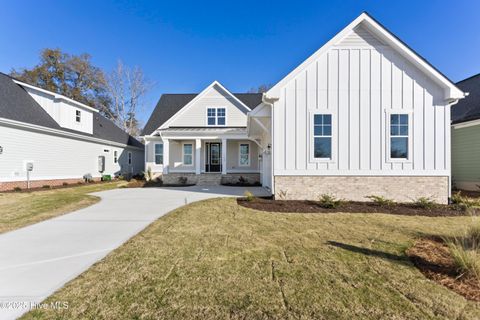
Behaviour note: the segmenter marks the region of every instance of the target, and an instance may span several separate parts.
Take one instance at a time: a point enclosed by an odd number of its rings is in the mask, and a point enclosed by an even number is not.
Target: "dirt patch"
[[[256,198],[252,201],[248,201],[244,198],[239,198],[237,201],[239,205],[252,209],[271,212],[276,212],[315,213],[336,213],[340,212],[347,213],[380,213],[400,215],[415,216],[448,217],[446,216],[463,216],[467,215],[467,211],[453,205],[437,205],[433,208],[422,208],[415,205],[406,203],[384,206],[369,202],[346,202],[335,208],[326,208],[322,207],[321,203],[317,201],[301,200],[276,200],[260,198]],[[478,210],[470,210],[468,214],[477,214]]]
[[[428,278],[446,287],[470,300],[480,302],[480,281],[474,278],[459,275],[455,267],[447,246],[441,239],[435,238],[423,239],[416,242],[415,245],[406,252],[409,257],[416,267]]]

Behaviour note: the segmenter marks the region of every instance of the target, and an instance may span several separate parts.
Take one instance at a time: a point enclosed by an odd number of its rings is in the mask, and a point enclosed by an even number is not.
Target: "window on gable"
[[[155,144],[155,164],[163,164],[163,144],[161,143],[159,144]]]
[[[241,143],[239,146],[239,165],[242,166],[249,166],[250,164],[250,148],[249,150],[250,145],[247,143]]]
[[[114,151],[114,163],[118,163],[118,152],[116,151]]]
[[[214,108],[207,108],[207,123],[209,126],[216,125],[216,109]]]
[[[390,114],[390,159],[408,159],[409,133],[409,118],[408,114]]]
[[[131,165],[132,163],[132,153],[130,152],[128,152],[128,164]]]
[[[187,143],[183,145],[183,164],[186,165],[192,165],[193,163],[193,144],[189,143]]]
[[[313,119],[313,157],[316,159],[332,159],[332,116],[329,114],[314,114]]]
[[[210,126],[222,126],[226,125],[226,108],[207,108],[207,125]]]
[[[80,110],[76,110],[76,122],[81,122],[81,112]]]

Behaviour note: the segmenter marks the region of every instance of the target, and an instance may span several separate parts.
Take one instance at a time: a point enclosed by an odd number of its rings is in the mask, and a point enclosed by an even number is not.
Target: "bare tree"
[[[261,85],[257,87],[252,87],[249,91],[248,89],[248,93],[262,93],[266,92],[271,88],[274,86],[271,84],[261,84]]]
[[[143,99],[145,95],[152,86],[151,82],[147,80],[141,68],[137,66],[130,68],[126,66],[120,61],[118,61],[116,68],[106,76],[106,86],[111,102],[110,106],[102,110],[110,118],[121,128],[125,131],[134,136],[138,136],[140,133],[139,123],[136,117],[137,113],[143,105]]]

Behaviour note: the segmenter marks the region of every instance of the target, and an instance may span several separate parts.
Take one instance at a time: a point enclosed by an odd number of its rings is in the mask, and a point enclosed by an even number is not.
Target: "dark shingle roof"
[[[160,98],[153,112],[145,126],[141,135],[149,135],[169,119],[198,95],[199,94],[163,94]],[[233,95],[236,97],[252,110],[262,102],[262,93],[234,93]]]
[[[98,113],[93,113],[93,134],[90,134],[61,127],[30,95],[24,88],[13,81],[12,78],[0,72],[0,118],[4,118],[17,121],[49,128],[115,142],[143,148],[143,144],[129,135],[117,126],[114,123]]]
[[[465,92],[469,92],[468,96],[461,100],[455,105],[452,106],[451,117],[452,123],[459,123],[473,120],[480,119],[480,74],[476,75],[461,81],[456,84],[461,90]]]

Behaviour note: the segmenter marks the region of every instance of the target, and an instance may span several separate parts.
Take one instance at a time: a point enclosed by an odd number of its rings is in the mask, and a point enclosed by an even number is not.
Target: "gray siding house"
[[[469,95],[452,108],[452,177],[454,187],[465,190],[480,191],[480,74],[476,75],[457,83],[458,87],[466,92],[469,92]]]
[[[57,185],[81,181],[85,174],[90,174],[94,179],[98,179],[103,175],[112,175],[128,173],[133,174],[143,170],[144,150],[143,145],[100,114],[97,110],[65,97],[16,80],[0,72],[0,190],[8,190],[16,187],[27,188],[27,174],[28,172],[31,187],[40,187],[44,185]]]

